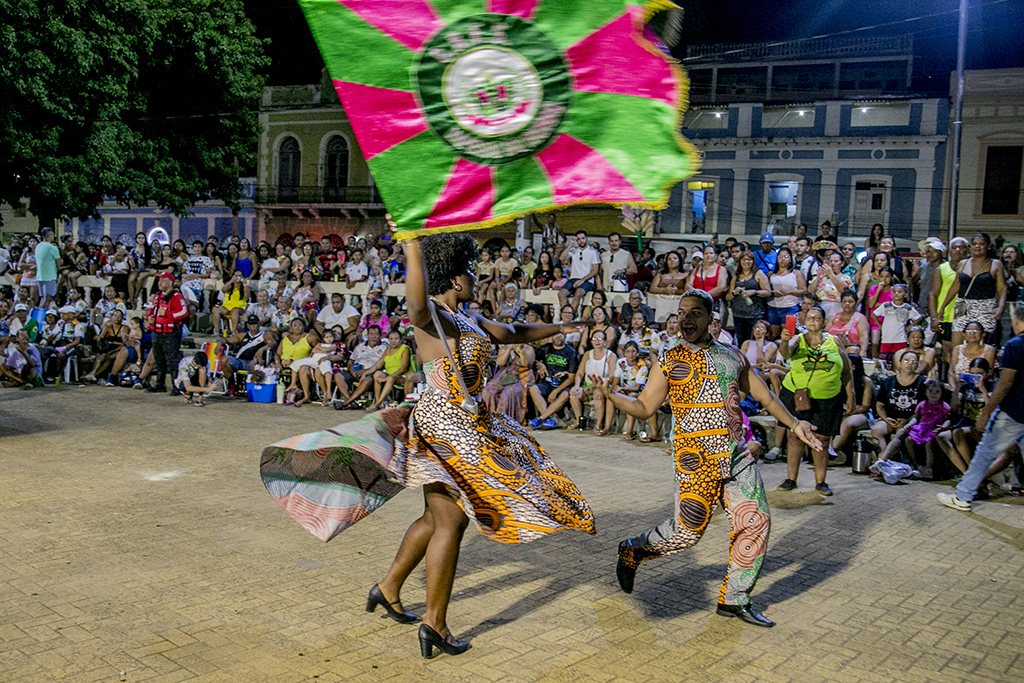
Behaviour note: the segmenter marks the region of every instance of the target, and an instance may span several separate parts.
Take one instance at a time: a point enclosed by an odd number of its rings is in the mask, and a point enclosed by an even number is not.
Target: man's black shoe
[[[717,614],[726,617],[737,617],[746,623],[761,627],[770,628],[776,624],[752,608],[751,604],[743,605],[732,605],[718,604],[717,609]]]
[[[145,392],[152,393],[161,393],[167,391],[165,386],[159,385],[154,385],[147,388]]]
[[[171,390],[169,395],[172,397],[180,396],[181,395],[181,391],[179,391],[176,387]]]
[[[624,541],[619,545],[618,558],[616,572],[617,579],[621,589],[628,594],[632,593],[634,586],[636,567],[630,567],[624,559],[624,554],[630,559],[633,553],[633,549],[628,546],[628,541]]]

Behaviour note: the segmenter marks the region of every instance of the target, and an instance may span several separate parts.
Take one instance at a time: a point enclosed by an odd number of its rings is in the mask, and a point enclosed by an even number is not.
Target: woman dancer
[[[426,559],[427,584],[426,611],[419,633],[422,656],[430,658],[435,648],[452,655],[468,650],[469,644],[455,639],[447,628],[447,613],[462,537],[471,518],[486,537],[505,543],[524,543],[568,527],[594,533],[593,513],[575,486],[519,424],[475,401],[483,384],[483,373],[493,344],[531,343],[561,331],[562,325],[506,325],[460,310],[460,305],[475,299],[476,278],[471,268],[478,250],[471,236],[444,234],[406,242],[408,313],[422,358],[433,359],[423,366],[429,387],[411,412],[408,405],[379,411],[359,422],[323,432],[291,438],[266,449],[261,460],[264,483],[283,509],[324,541],[398,493],[402,487],[424,487],[425,511],[410,527],[386,576],[371,589],[366,609],[372,611],[379,605],[396,621],[409,624],[418,618],[402,609],[400,593],[406,579],[421,560]],[[315,510],[331,507],[324,515]],[[442,331],[450,346],[441,340]]]

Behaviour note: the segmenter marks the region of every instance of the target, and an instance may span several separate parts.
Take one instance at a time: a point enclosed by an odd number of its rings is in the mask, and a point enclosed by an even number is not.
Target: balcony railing
[[[726,62],[770,61],[777,59],[795,59],[867,57],[889,55],[911,55],[913,50],[913,36],[890,36],[847,38],[823,38],[752,44],[709,44],[688,46],[684,64],[691,66],[701,63]]]
[[[277,204],[376,205],[383,205],[379,192],[375,186],[324,187],[317,186],[256,186],[255,191],[255,203],[264,205]]]

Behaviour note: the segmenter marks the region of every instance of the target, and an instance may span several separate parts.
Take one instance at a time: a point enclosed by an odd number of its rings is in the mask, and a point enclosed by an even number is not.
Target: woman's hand
[[[583,394],[582,388],[578,386],[574,386],[570,391],[570,396],[577,398],[582,398]]]
[[[784,343],[788,343],[794,336],[784,325],[780,333],[780,342]]]
[[[792,431],[797,435],[799,439],[809,446],[815,451],[823,451],[823,445],[813,433],[817,428],[806,421],[801,420]]]

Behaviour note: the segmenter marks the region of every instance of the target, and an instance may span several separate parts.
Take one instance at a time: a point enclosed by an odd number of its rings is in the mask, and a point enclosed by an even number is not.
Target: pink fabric
[[[629,11],[599,29],[568,49],[566,53],[570,61],[575,91],[582,91],[620,94],[660,100],[675,107],[678,103],[677,78],[663,57],[653,54],[641,45],[637,36],[643,17],[643,8],[631,7]]]
[[[442,225],[455,225],[483,221],[493,217],[492,208],[495,198],[493,175],[493,168],[471,162],[465,159],[460,159],[448,177],[448,181],[430,215],[423,226],[428,229]]]
[[[873,308],[869,312],[869,325],[871,330],[881,330],[882,319],[875,315]],[[891,287],[889,291],[879,295],[874,308],[876,308],[887,302],[893,301]],[[879,283],[869,288],[868,295],[869,300],[881,286]]]
[[[413,93],[334,80],[334,86],[354,127],[358,126],[358,141],[365,159],[369,159],[427,130],[429,126]]]
[[[432,35],[445,25],[427,0],[336,0],[349,9],[370,25],[387,35],[397,42],[414,51],[419,51]]]
[[[645,200],[641,193],[599,152],[563,132],[546,148],[534,157],[545,171],[552,189],[552,194],[556,204],[568,204],[594,200],[598,196],[605,202],[640,202]]]
[[[518,16],[527,19],[531,19],[539,0],[489,0],[489,12]]]
[[[938,429],[950,414],[952,408],[946,403],[941,401],[933,404],[926,400],[920,402],[915,411],[918,422],[910,428],[909,435],[916,444],[925,444],[933,440],[938,433]]]

